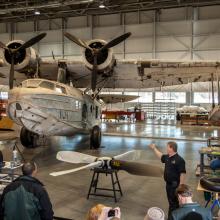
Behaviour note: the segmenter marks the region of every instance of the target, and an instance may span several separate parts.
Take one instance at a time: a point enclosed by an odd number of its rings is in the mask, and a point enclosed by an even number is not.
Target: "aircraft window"
[[[37,88],[39,84],[41,81],[42,80],[27,80],[23,82],[22,83],[22,87],[31,88]]]
[[[81,109],[81,102],[77,100],[76,101],[76,109]]]
[[[87,105],[85,104],[83,104],[82,111],[82,119],[85,120],[87,119]]]
[[[98,118],[99,114],[99,109],[97,105],[96,107],[96,120]]]
[[[42,81],[40,84],[40,87],[52,90],[54,89],[54,84],[50,82],[46,81]]]
[[[66,94],[66,91],[64,87],[57,85],[56,86],[55,90],[60,93]]]

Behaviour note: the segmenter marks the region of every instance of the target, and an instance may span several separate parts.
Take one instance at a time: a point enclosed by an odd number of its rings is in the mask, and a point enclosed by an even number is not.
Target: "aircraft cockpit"
[[[51,81],[42,79],[29,79],[22,82],[22,87],[25,88],[43,88],[55,91],[62,94],[67,94],[66,88],[65,87],[60,85],[56,82]]]

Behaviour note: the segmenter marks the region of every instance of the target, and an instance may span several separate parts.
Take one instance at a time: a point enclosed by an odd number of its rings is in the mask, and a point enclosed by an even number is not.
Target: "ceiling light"
[[[103,2],[100,2],[99,7],[100,8],[105,8],[106,7]]]
[[[40,15],[40,11],[37,11],[37,10],[33,13],[36,15]]]

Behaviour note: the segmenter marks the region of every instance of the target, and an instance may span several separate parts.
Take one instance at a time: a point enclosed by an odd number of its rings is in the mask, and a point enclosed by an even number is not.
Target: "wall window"
[[[153,101],[153,93],[151,92],[140,92],[137,94],[141,97],[138,98],[138,102],[143,103],[152,103]]]
[[[205,103],[210,104],[208,103],[212,103],[212,93],[210,92],[194,92],[193,97],[193,103],[198,104]],[[216,104],[218,101],[217,97],[217,93],[214,93],[214,98]]]
[[[186,93],[184,92],[155,92],[155,102],[167,102],[182,103],[186,103]]]
[[[8,92],[0,92],[0,100],[7,100],[8,98]]]
[[[138,92],[124,92],[124,95],[131,95],[138,96]],[[137,103],[138,102],[138,98],[136,99],[135,99],[131,101],[128,102],[133,102]]]

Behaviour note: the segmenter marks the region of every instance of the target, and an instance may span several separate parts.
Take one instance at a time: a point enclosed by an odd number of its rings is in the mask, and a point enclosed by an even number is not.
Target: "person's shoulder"
[[[184,158],[177,153],[176,152],[175,157],[180,161],[184,161],[185,162]]]
[[[5,187],[3,192],[6,193],[17,189],[21,184],[21,182],[19,181],[14,181],[10,183]]]
[[[173,211],[172,212],[172,219],[178,219],[185,214],[186,210],[183,208],[181,207]]]
[[[199,209],[203,212],[210,213],[211,212],[209,208],[204,208],[206,207],[199,206]]]

